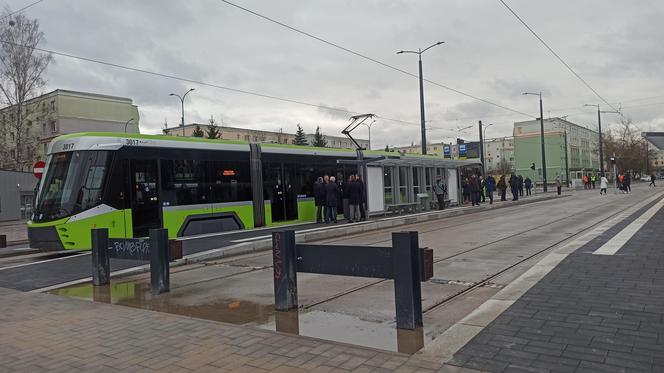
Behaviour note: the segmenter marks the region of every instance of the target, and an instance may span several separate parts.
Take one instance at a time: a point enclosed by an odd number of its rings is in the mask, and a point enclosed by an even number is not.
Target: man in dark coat
[[[514,175],[512,174],[510,178],[510,186],[513,197],[513,200],[511,201],[517,201],[519,196],[518,189],[518,178]]]
[[[316,209],[316,223],[322,223],[322,217],[325,204],[325,188],[324,184],[325,180],[320,176],[314,184],[313,189],[314,198]],[[325,178],[329,180],[326,181],[330,182],[328,177],[326,174]]]
[[[472,175],[468,183],[468,188],[470,195],[472,206],[476,206],[475,205],[479,206],[479,183],[477,178],[476,175]]]
[[[361,193],[361,186],[357,181],[355,175],[351,175],[349,182],[346,186],[348,190],[349,202],[349,222],[352,223],[361,220],[360,211],[360,205],[362,200]]]
[[[505,179],[505,175],[502,175],[499,180],[497,187],[500,191],[501,195],[501,201],[506,201],[506,197],[507,183]]]
[[[496,189],[496,182],[494,178],[495,177],[488,175],[485,181],[487,195],[489,199],[489,203],[492,204],[493,202],[493,193]]]
[[[526,177],[525,181],[524,179],[524,184],[526,191],[526,195],[529,196],[531,195],[532,183],[531,179],[528,177]]]
[[[361,199],[360,206],[360,220],[366,220],[367,218],[367,210],[366,212],[367,206],[366,191],[366,187],[360,175],[356,175],[356,181],[360,186]]]
[[[337,224],[337,210],[339,191],[339,187],[336,183],[335,176],[330,176],[330,182],[325,184],[325,222],[330,224],[330,220]]]
[[[522,176],[520,174],[517,178],[518,193],[521,198],[524,194],[524,180]]]

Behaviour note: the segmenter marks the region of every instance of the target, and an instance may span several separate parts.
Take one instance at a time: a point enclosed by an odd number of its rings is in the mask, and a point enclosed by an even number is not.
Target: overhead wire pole
[[[544,126],[543,113],[542,92],[534,93],[524,92],[523,95],[534,95],[539,96],[540,118],[540,127],[541,149],[542,170],[543,182],[543,192],[548,192],[547,181],[547,175],[546,164],[545,149]]]
[[[427,155],[426,132],[424,100],[423,76],[422,67],[422,60],[421,55],[428,50],[436,46],[443,44],[444,42],[440,41],[431,45],[423,50],[418,48],[418,51],[402,50],[396,53],[398,54],[411,53],[418,55],[419,77],[419,90],[420,106],[421,128],[422,154]]]

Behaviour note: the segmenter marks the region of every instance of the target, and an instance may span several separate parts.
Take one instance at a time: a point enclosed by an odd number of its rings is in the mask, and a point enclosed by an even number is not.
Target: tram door
[[[273,222],[277,222],[291,220],[296,220],[298,217],[296,187],[294,184],[295,180],[295,167],[291,164],[279,162],[272,162],[264,166],[264,174],[263,181],[265,188],[265,195],[270,199],[271,205],[271,217]]]
[[[131,160],[131,201],[133,232],[133,237],[144,237],[149,235],[149,229],[161,228],[158,192],[158,173],[157,160]]]

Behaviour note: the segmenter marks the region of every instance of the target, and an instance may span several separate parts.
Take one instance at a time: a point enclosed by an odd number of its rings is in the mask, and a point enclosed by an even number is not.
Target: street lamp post
[[[545,150],[544,127],[543,113],[542,92],[534,93],[524,92],[523,95],[534,95],[539,96],[540,112],[540,124],[541,146],[542,169],[543,181],[543,192],[548,192],[547,183],[546,165]]]
[[[486,178],[485,152],[485,149],[484,142],[486,138],[485,131],[486,133],[486,128],[487,128],[494,124],[489,124],[483,127],[482,121],[480,119],[479,124],[480,148],[480,160],[482,164],[482,174],[483,178]]]
[[[184,101],[187,95],[196,89],[192,88],[185,93],[181,96],[177,94],[173,93],[170,93],[169,96],[174,96],[179,98],[181,102],[181,119],[182,133],[183,137],[185,136],[184,107]]]
[[[588,106],[597,107],[598,126],[599,138],[599,147],[600,169],[600,176],[604,176],[604,168],[603,147],[603,138],[601,122],[601,113],[611,113],[620,114],[620,111],[600,111],[600,104],[584,104],[584,106]]]
[[[420,99],[421,130],[422,146],[422,154],[425,155],[426,153],[426,137],[425,120],[424,97],[423,83],[422,62],[421,55],[429,49],[444,43],[445,42],[437,42],[424,49],[419,49],[416,51],[404,50],[397,52],[397,54],[410,53],[418,54],[419,60],[419,77]]]
[[[133,116],[132,118],[130,118],[125,124],[124,131],[126,134],[127,130],[127,126],[130,122],[134,120]]]
[[[364,125],[368,128],[369,147],[369,150],[371,150],[371,129],[372,125],[377,121],[375,120],[374,120],[370,123],[361,123]]]

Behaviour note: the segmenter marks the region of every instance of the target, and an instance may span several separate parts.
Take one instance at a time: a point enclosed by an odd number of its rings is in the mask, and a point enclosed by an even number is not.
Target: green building
[[[583,174],[591,174],[599,171],[598,141],[599,137],[598,132],[560,118],[550,118],[544,120],[544,137],[545,143],[546,169],[548,183],[553,183],[558,176],[563,183],[566,181],[566,162],[569,169],[569,178],[573,184],[582,178]],[[540,127],[540,120],[534,120],[514,123],[514,141],[515,173],[530,177],[537,182],[542,182],[541,142]],[[534,162],[535,170],[530,169]]]
[[[135,133],[139,132],[139,113],[136,105],[128,98],[58,89],[26,101],[20,109],[15,105],[0,109],[0,169],[31,171],[35,160],[44,160],[48,144],[53,138],[64,134],[82,132],[128,132]]]

